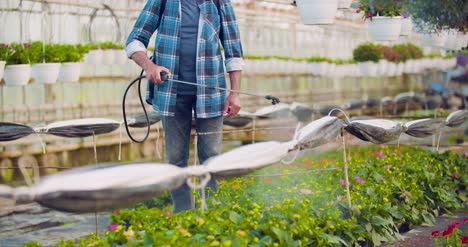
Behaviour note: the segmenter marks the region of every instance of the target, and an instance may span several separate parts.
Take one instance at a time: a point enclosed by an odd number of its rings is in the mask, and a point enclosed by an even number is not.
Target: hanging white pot
[[[103,50],[103,64],[108,65],[113,65],[115,62],[115,55],[114,50],[110,49],[105,49],[107,50]]]
[[[36,83],[41,84],[51,84],[56,83],[57,80],[59,75],[61,63],[44,63],[42,64],[36,64],[32,65],[32,77],[35,81]]]
[[[19,65],[10,65],[6,66],[4,73],[4,79],[7,86],[20,86],[27,85],[31,77],[31,66],[28,64],[21,64]]]
[[[338,7],[338,0],[298,0],[296,1],[299,12],[304,24],[314,25],[319,24],[331,24],[334,22]]]
[[[379,60],[378,65],[377,75],[380,76],[387,76],[387,73],[388,61],[384,59],[380,59],[382,60]]]
[[[447,39],[447,34],[443,32],[441,33],[423,33],[422,36],[422,40],[425,45],[433,47],[443,47]]]
[[[400,34],[400,36],[406,36],[410,35],[413,28],[413,24],[411,19],[409,18],[403,18],[402,22],[402,26]]]
[[[5,66],[6,62],[4,61],[0,61],[0,81],[2,80],[4,73]]]
[[[103,50],[97,49],[99,50],[91,50],[86,56],[85,60],[87,64],[94,65],[101,64],[103,59]]]
[[[352,1],[353,0],[339,0],[338,3],[338,9],[349,9],[351,7]]]
[[[455,30],[450,30],[447,32],[447,36],[446,41],[444,45],[444,48],[448,50],[457,50],[458,48],[457,41],[459,36],[457,31]]]
[[[62,64],[59,76],[59,81],[63,83],[72,82],[78,82],[80,77],[81,69],[81,64],[79,63],[62,63]]]
[[[373,39],[377,41],[394,41],[398,39],[401,33],[403,17],[399,16],[395,17],[375,16],[368,22],[369,31]]]
[[[375,63],[371,61],[367,61],[369,62],[362,62],[358,63],[359,68],[361,76],[366,77],[372,77],[377,76],[378,69],[378,65]]]
[[[115,49],[117,50],[113,50],[115,59],[114,63],[118,65],[122,65],[126,63],[128,59],[128,58],[126,54],[125,50]]]

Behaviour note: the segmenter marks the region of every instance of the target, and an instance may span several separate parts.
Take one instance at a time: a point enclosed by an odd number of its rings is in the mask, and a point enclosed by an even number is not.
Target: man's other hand
[[[226,117],[231,117],[237,114],[240,110],[240,98],[238,93],[232,93],[234,92],[230,93],[226,101],[225,107],[224,110],[224,115],[228,116]]]

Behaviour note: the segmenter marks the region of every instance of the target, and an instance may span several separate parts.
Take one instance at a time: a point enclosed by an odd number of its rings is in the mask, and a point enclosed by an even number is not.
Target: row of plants
[[[319,172],[318,170],[343,167],[342,151],[338,150],[311,158],[307,157],[291,166],[278,165],[261,171],[258,175],[304,172],[300,175],[244,178],[221,181],[220,191],[208,200],[209,210],[205,212],[199,211],[191,211],[172,215],[170,207],[149,209],[144,206],[131,209],[117,211],[111,217],[111,224],[104,236],[91,235],[76,242],[63,240],[56,246],[260,246],[376,246],[399,240],[401,232],[407,231],[416,225],[434,223],[437,216],[452,213],[466,203],[466,187],[468,179],[468,159],[464,156],[448,152],[440,154],[425,151],[413,147],[371,147],[350,149],[349,182],[352,207],[348,207],[347,194],[347,184],[343,172]],[[457,235],[462,238],[467,236],[467,231]],[[41,246],[38,242],[28,246]]]
[[[37,82],[42,84],[47,83],[54,83],[58,80],[62,82],[75,82],[79,81],[81,71],[80,64],[86,59],[94,65],[103,63],[106,64],[112,64],[116,63],[121,64],[125,63],[127,59],[123,50],[125,46],[107,42],[86,45],[80,44],[76,45],[62,44],[45,44],[39,41],[29,43],[0,44],[0,80],[4,77],[6,85],[12,86],[25,85],[28,83],[31,77]]]
[[[368,20],[369,30],[372,37],[378,41],[392,41],[396,40],[401,36],[405,36],[410,34],[413,28],[413,22],[416,26],[419,33],[439,33],[449,30],[454,33],[453,37],[461,39],[459,44],[452,43],[449,47],[456,50],[460,49],[462,45],[466,45],[466,35],[464,35],[468,30],[468,18],[464,12],[468,7],[468,2],[461,0],[455,0],[451,1],[439,0],[430,1],[424,0],[359,0],[357,6],[356,12],[362,14],[364,20]],[[338,7],[341,5],[338,0],[331,0],[326,3],[319,1],[315,1],[297,0],[296,2],[302,19],[305,24],[329,24],[333,23],[336,16]],[[347,2],[346,8],[350,8],[350,2]],[[441,46],[440,42],[439,44],[433,46]]]
[[[366,62],[370,61],[373,62],[377,62],[382,59],[397,63],[405,62],[411,59],[420,59],[424,57],[423,50],[419,47],[411,43],[401,44],[395,45],[391,47],[378,44],[369,43],[365,43],[358,46],[353,52],[353,57],[356,62]],[[430,58],[435,57],[433,55],[429,56]]]

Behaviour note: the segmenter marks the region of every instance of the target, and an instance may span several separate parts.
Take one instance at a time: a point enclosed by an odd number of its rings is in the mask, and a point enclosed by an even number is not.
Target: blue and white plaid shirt
[[[239,31],[233,7],[230,0],[219,0],[220,14],[218,8],[212,0],[196,0],[200,9],[200,18],[199,23],[196,67],[198,84],[221,87],[226,87],[223,59],[221,52],[221,44],[224,49],[225,63],[227,72],[242,70],[243,61],[241,56],[243,55]],[[151,36],[157,30],[153,62],[170,70],[173,74],[173,79],[178,79],[181,14],[180,0],[166,0],[165,11],[161,7],[162,0],[148,0],[128,38],[126,50],[129,57],[137,51],[146,51]],[[161,84],[148,83],[147,102],[151,103],[156,111],[163,116],[174,116],[177,92],[177,83],[169,81]],[[197,98],[196,107],[197,117],[204,118],[218,117],[223,114],[226,98],[225,91],[202,87],[197,87]]]

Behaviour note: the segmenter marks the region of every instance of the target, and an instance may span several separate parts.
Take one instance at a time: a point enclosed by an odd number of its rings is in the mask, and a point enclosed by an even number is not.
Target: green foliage
[[[351,149],[351,161],[349,165],[350,191],[353,207],[349,207],[346,198],[347,191],[344,185],[344,174],[340,171],[323,173],[307,173],[297,176],[244,178],[220,181],[220,191],[209,200],[209,210],[205,212],[197,211],[190,211],[172,215],[169,208],[162,209],[141,207],[129,210],[123,210],[111,217],[111,222],[118,225],[113,232],[107,232],[105,237],[100,238],[93,235],[89,238],[80,240],[79,246],[152,246],[156,244],[163,246],[356,246],[363,245],[376,246],[399,239],[398,229],[403,225],[432,224],[436,216],[462,207],[468,175],[468,161],[465,156],[460,156],[450,152],[439,154],[423,151],[417,148],[408,147],[392,148],[373,147]],[[343,167],[342,151],[338,150],[310,158],[305,158],[300,162],[287,166],[276,166],[260,171],[258,175],[282,173],[286,174],[291,173]]]
[[[7,65],[26,64],[30,64],[31,48],[31,44],[27,43],[22,44],[16,43],[12,43],[9,47],[10,53],[9,51],[9,56],[7,57],[6,62]]]
[[[382,57],[381,46],[373,44],[374,43],[366,43],[359,45],[353,52],[353,57],[355,61],[360,62],[368,62],[366,61],[378,62]]]
[[[79,49],[79,48],[73,45],[56,45],[57,53],[58,53],[60,58],[59,57],[60,62],[64,63],[67,62],[82,62],[84,58],[83,49]]]
[[[0,44],[0,61],[7,61],[11,55],[12,54],[12,50],[8,44]]]
[[[123,50],[124,48],[124,46],[120,44],[116,44],[112,42],[103,42],[98,44],[100,48],[104,50],[117,49]]]
[[[403,1],[395,0],[359,0],[359,8],[358,13],[363,11],[363,19],[371,19],[375,16],[380,16],[391,17],[400,16],[404,5]]]
[[[30,60],[31,64],[44,63],[60,63],[61,61],[61,56],[60,51],[61,50],[57,49],[58,45],[51,44],[47,44],[43,45],[43,43],[39,41],[34,41],[36,42],[31,43],[30,54]]]
[[[391,47],[386,46],[382,46],[381,49],[383,59],[396,63],[403,62],[404,60],[403,55],[400,51],[396,50]]]
[[[466,13],[468,6],[468,1],[464,0],[453,0],[449,1],[443,0],[433,0],[429,1],[425,0],[406,0],[408,3],[408,11],[412,17],[418,29],[423,32],[439,32],[445,29],[455,29],[464,32],[468,32],[468,16]]]

